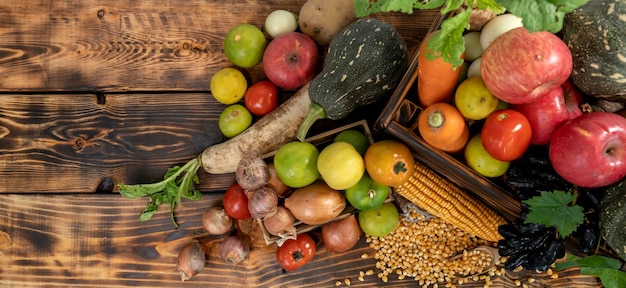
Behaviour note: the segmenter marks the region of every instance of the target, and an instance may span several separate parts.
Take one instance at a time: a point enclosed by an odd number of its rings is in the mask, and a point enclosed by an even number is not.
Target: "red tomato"
[[[252,113],[257,116],[262,116],[267,114],[273,110],[278,106],[278,89],[271,81],[265,80],[255,83],[248,88],[244,96],[244,100],[246,108]]]
[[[224,209],[228,215],[234,219],[243,220],[251,218],[251,215],[248,208],[248,198],[243,189],[238,183],[233,183],[225,193],[223,199],[223,203]]]
[[[481,131],[481,140],[485,149],[492,157],[501,161],[511,161],[521,156],[526,150],[530,144],[532,133],[530,123],[524,115],[514,110],[508,109],[494,111],[487,117]]]
[[[288,271],[296,270],[312,260],[316,251],[316,244],[312,237],[305,233],[297,235],[296,240],[290,239],[284,242],[283,245],[277,248],[276,257],[282,268]]]

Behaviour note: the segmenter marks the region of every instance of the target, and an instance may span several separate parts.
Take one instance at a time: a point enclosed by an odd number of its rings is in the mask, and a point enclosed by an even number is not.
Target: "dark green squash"
[[[316,120],[326,118],[335,120],[343,118],[350,114],[355,108],[379,101],[396,87],[407,70],[408,64],[406,44],[401,35],[390,25],[375,19],[363,18],[347,26],[334,37],[330,42],[323,70],[311,81],[309,89],[309,96],[312,103],[307,116],[302,123],[297,137],[301,140],[305,138],[307,131]]]
[[[593,0],[565,15],[562,33],[564,41],[571,50],[573,58],[573,69],[571,77],[574,84],[584,93],[594,97],[605,98],[610,101],[626,102],[626,0]]]
[[[600,234],[605,239],[607,244],[623,259],[626,260],[626,180],[623,180],[618,183],[611,186],[607,189],[603,198],[600,203],[600,213],[599,217],[600,223]]]

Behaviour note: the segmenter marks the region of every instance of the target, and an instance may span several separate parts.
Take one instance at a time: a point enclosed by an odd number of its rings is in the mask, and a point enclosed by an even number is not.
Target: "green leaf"
[[[477,1],[476,2],[476,7],[479,9],[485,10],[489,10],[495,13],[496,14],[501,14],[505,12],[506,10],[504,7],[497,3],[499,1],[495,0],[479,0]]]
[[[564,15],[587,3],[589,0],[495,0],[501,5],[507,9],[511,13],[521,17],[524,27],[531,32],[540,31],[548,31],[553,33],[557,33],[562,29]]]
[[[556,263],[556,269],[561,270],[567,268],[579,266],[582,267],[593,267],[600,268],[619,269],[621,268],[621,264],[619,260],[612,258],[599,255],[593,255],[582,258],[569,254],[566,262]]]
[[[203,194],[199,191],[194,189],[194,183],[199,184],[199,179],[197,172],[201,166],[198,158],[194,158],[181,167],[177,166],[169,168],[164,176],[164,180],[156,183],[148,184],[129,185],[117,184],[120,189],[119,193],[124,197],[131,198],[136,198],[150,195],[150,202],[140,215],[140,221],[144,222],[152,218],[157,211],[160,205],[166,203],[170,205],[170,212],[172,221],[175,227],[179,227],[174,218],[174,209],[176,204],[180,203],[182,198],[193,200],[200,200]]]
[[[577,225],[582,224],[584,220],[583,208],[577,205],[572,206],[569,204],[577,198],[571,193],[560,191],[547,192],[543,191],[540,196],[536,196],[522,202],[529,204],[529,213],[524,223],[533,223],[546,225],[547,227],[555,226],[563,239],[576,230]]]
[[[159,208],[160,202],[152,197],[151,201],[146,207],[140,215],[140,222],[144,222],[150,220]]]
[[[124,197],[129,198],[137,198],[149,195],[159,191],[163,190],[167,184],[166,182],[159,182],[157,183],[149,184],[127,185],[120,183],[118,185],[119,189],[119,193]]]
[[[597,276],[600,280],[602,284],[605,288],[621,288],[626,287],[626,272],[620,270],[608,268],[585,267],[581,267],[580,273],[584,275],[588,275]]]
[[[447,0],[444,6],[441,8],[440,13],[445,14],[456,10],[460,8],[466,1],[464,0]]]
[[[569,254],[566,262],[556,263],[556,269],[561,270],[572,267],[580,267],[580,273],[586,275],[597,276],[605,288],[617,288],[626,287],[626,273],[620,270],[622,263],[616,259],[598,255],[593,255],[582,258]]]
[[[464,51],[464,44],[463,31],[469,27],[468,19],[472,11],[464,10],[452,17],[442,23],[440,31],[434,34],[429,40],[426,48],[430,53],[427,52],[427,59],[433,60],[440,55],[447,62],[453,65],[455,68],[461,66],[464,62],[461,56]]]

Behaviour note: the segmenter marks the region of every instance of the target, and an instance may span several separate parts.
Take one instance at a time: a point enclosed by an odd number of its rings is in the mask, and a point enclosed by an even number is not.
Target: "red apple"
[[[271,41],[265,49],[262,62],[264,72],[268,79],[278,87],[289,90],[298,88],[309,82],[315,74],[318,61],[318,50],[316,44],[312,38],[305,34],[297,32],[290,32],[281,35]]]
[[[512,104],[511,108],[520,112],[529,120],[532,132],[531,144],[540,145],[546,145],[550,140],[555,130],[564,123],[569,120],[579,116],[583,113],[579,106],[582,104],[582,95],[569,87],[565,89],[566,83],[555,88],[545,95],[529,103],[521,104]]]
[[[591,188],[601,187],[613,184],[626,176],[626,118],[614,113],[604,112],[592,112],[584,114],[565,123],[556,130],[549,145],[549,158],[553,167],[559,175],[567,181],[580,187]]]
[[[561,86],[563,88],[564,92],[566,105],[569,112],[570,119],[573,119],[583,114],[583,111],[581,110],[581,106],[583,103],[583,94],[573,83],[571,79],[566,80]]]
[[[481,58],[481,75],[488,89],[497,97],[510,104],[521,104],[531,102],[546,94],[567,80],[571,73],[573,65],[571,52],[565,43],[555,35],[547,31],[529,33],[525,28],[519,27],[508,31],[496,38],[485,50]]]

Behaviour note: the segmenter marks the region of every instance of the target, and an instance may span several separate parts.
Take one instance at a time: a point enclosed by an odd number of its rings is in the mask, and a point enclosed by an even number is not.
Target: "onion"
[[[203,249],[201,244],[196,240],[192,241],[194,242],[189,243],[183,247],[179,253],[177,263],[177,267],[179,271],[181,277],[181,281],[188,280],[199,273],[205,266],[207,257],[205,252]]]
[[[274,190],[268,187],[260,187],[262,188],[252,191],[246,190],[246,194],[248,195],[248,205],[249,211],[253,218],[262,219],[271,216],[275,214],[277,210],[278,200],[278,196]]]
[[[269,171],[266,162],[258,155],[249,153],[243,156],[240,160],[236,169],[235,174],[236,180],[239,185],[245,190],[255,190],[260,188],[268,182],[269,178]]]
[[[288,197],[290,192],[291,192],[291,188],[282,182],[278,176],[275,169],[274,163],[269,163],[267,165],[269,173],[269,179],[266,185],[267,186],[271,188],[276,192],[278,196],[283,198]]]
[[[202,225],[204,229],[208,234],[213,235],[221,235],[226,233],[230,231],[233,227],[233,221],[231,217],[227,214],[223,207],[219,206],[211,207],[204,212],[202,220]]]
[[[295,240],[297,235],[296,227],[294,226],[295,218],[289,210],[283,206],[278,206],[275,214],[271,216],[264,219],[263,224],[268,233],[272,235],[280,237],[276,242],[278,246],[282,246],[282,245],[286,240],[291,239]]]
[[[323,225],[321,229],[322,240],[327,250],[332,254],[345,252],[353,248],[357,243],[361,235],[361,230],[355,215],[353,214],[346,218]]]
[[[297,219],[306,224],[315,225],[326,223],[334,219],[343,211],[346,206],[346,200],[342,193],[329,187],[324,181],[317,181],[309,185],[295,190],[292,195],[285,199],[284,206],[290,210]]]
[[[220,256],[225,262],[230,264],[234,266],[248,258],[250,251],[250,247],[248,243],[244,240],[238,236],[229,236],[220,244],[219,251]]]

